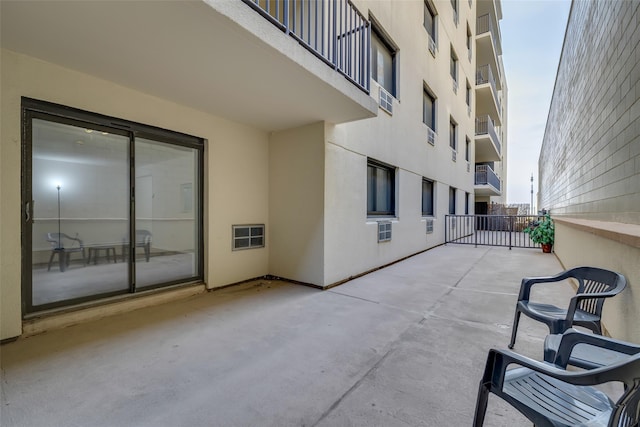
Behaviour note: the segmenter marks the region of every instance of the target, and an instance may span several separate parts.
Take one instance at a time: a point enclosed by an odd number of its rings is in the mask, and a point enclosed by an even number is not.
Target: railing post
[[[290,31],[289,26],[289,0],[284,0],[284,8],[283,15],[284,13],[283,20],[283,24],[285,27],[285,34],[289,36]]]
[[[448,221],[448,215],[445,215],[445,244],[448,243],[448,235],[447,231],[448,227],[447,225]]]
[[[513,226],[513,222],[514,218],[515,217],[511,216],[509,218],[509,250],[513,249],[512,248],[512,242]]]

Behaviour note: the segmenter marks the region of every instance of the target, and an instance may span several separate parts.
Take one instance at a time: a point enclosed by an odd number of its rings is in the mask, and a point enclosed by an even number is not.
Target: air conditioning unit
[[[467,162],[467,172],[470,172],[470,164],[471,163]]]
[[[426,234],[432,234],[433,232],[433,227],[434,223],[433,219],[427,219],[426,222]]]
[[[378,243],[382,242],[391,241],[392,237],[392,225],[391,221],[379,221],[378,224]]]
[[[435,42],[433,38],[429,35],[429,51],[435,59],[436,56],[436,53],[437,47]]]
[[[457,94],[458,87],[458,83],[457,80],[453,79],[453,86],[452,84],[454,94]]]
[[[379,102],[380,108],[381,108],[386,111],[390,114],[393,114],[393,99],[394,99],[392,95],[382,87],[379,87]]]
[[[455,162],[456,162],[457,158],[457,153],[453,148],[452,151],[452,161]]]
[[[427,140],[429,144],[434,145],[435,145],[436,139],[436,133],[429,127],[427,127]]]

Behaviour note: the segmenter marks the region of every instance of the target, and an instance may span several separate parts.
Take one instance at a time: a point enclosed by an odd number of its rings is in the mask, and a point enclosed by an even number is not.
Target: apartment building
[[[0,190],[1,339],[193,294],[265,276],[280,277],[323,289],[445,242],[444,215],[472,213],[479,205],[504,198],[506,170],[506,84],[500,55],[499,0],[329,1],[205,1],[171,2],[0,2],[2,20]]]
[[[640,342],[640,240],[640,29],[640,4],[636,2],[576,2],[572,4],[539,161],[539,207],[550,210],[556,224],[555,253],[567,268],[580,265],[595,265],[621,272],[628,279],[628,287],[621,296],[614,298],[605,305],[604,324],[613,336],[635,342]]]

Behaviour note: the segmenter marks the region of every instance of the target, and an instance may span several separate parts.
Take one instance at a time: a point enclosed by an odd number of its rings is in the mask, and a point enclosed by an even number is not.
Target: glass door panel
[[[32,306],[47,306],[62,301],[89,299],[98,295],[104,296],[129,292],[129,269],[121,251],[129,231],[129,137],[113,133],[102,127],[87,128],[36,118],[31,121],[32,149],[32,195],[33,205],[31,283]]]
[[[199,241],[198,236],[199,228],[198,213],[200,209],[198,205],[198,150],[145,138],[135,138],[135,245],[135,285],[137,289],[198,277]]]

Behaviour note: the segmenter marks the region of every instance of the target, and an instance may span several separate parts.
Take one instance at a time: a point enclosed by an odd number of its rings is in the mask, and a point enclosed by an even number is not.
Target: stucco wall
[[[556,215],[567,215],[630,223],[640,223],[640,3],[628,1],[575,1],[572,6],[540,157],[539,207],[549,209]]]
[[[271,134],[269,145],[269,210],[270,226],[267,230],[268,244],[270,248],[269,272],[276,276],[320,286],[324,283],[323,271],[324,219],[324,123],[320,122],[314,124]]]
[[[627,288],[617,296],[606,300],[603,312],[603,324],[614,338],[640,343],[640,287],[640,248],[627,245],[618,241],[603,237],[557,222],[555,223],[556,235],[554,250],[564,267],[569,268],[585,265],[598,267],[616,271],[624,275],[627,280]]]
[[[20,190],[21,158],[20,105],[22,96],[39,99],[198,136],[206,139],[205,158],[205,279],[210,288],[268,274],[268,248],[246,251],[231,252],[231,224],[268,223],[268,137],[266,133],[75,71],[3,49],[1,60],[1,114],[2,120],[0,157],[0,216],[0,273],[0,339],[19,335],[21,330],[21,197]]]

